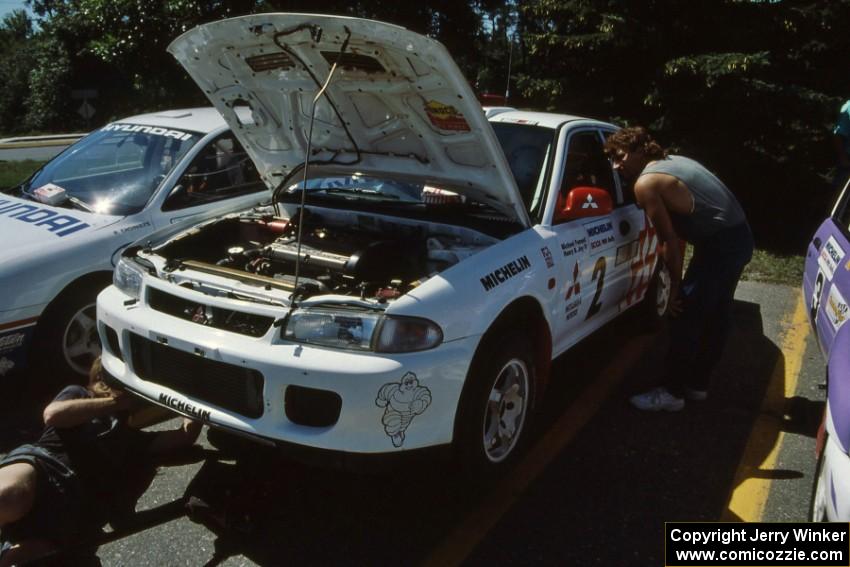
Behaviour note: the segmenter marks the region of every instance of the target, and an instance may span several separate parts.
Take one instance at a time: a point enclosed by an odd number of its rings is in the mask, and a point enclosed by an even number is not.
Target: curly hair
[[[639,150],[643,152],[645,156],[651,160],[664,159],[667,155],[667,151],[658,144],[647,130],[643,127],[632,127],[622,129],[614,133],[606,140],[604,148],[606,153],[611,157],[618,151],[632,153]]]
[[[110,376],[102,366],[101,358],[97,357],[94,361],[90,369],[89,374],[88,389],[97,397],[109,397],[114,396],[117,391],[123,390],[122,384]]]

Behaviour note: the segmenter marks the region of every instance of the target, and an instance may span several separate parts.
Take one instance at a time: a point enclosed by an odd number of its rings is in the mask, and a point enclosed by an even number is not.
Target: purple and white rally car
[[[818,229],[808,248],[803,286],[804,298],[808,299],[810,320],[816,332],[818,343],[827,361],[827,404],[824,422],[818,436],[819,456],[812,507],[812,520],[850,521],[850,408],[850,326],[845,325],[850,314],[847,299],[850,295],[850,216],[850,184],[844,189],[831,214]]]

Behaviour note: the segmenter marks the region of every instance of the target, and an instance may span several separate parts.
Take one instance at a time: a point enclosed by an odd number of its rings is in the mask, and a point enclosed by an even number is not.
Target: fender
[[[850,325],[844,325],[839,330],[834,339],[827,364],[828,372],[828,403],[829,411],[827,427],[831,429],[830,433],[846,453],[850,448],[850,359],[847,355],[850,350]]]

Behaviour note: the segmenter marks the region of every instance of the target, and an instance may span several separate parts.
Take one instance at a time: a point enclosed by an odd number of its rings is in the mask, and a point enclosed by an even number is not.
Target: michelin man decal
[[[400,382],[392,382],[385,384],[379,389],[375,402],[377,406],[385,409],[381,420],[386,433],[391,439],[394,447],[398,448],[404,444],[405,432],[415,416],[422,414],[431,404],[432,398],[430,390],[426,387],[420,385],[418,379],[414,373],[408,372],[401,378]]]

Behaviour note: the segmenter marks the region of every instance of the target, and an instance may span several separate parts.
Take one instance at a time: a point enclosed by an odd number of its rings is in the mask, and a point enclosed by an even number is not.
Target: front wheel
[[[96,325],[96,297],[104,285],[90,285],[67,293],[48,309],[39,322],[31,356],[36,367],[45,379],[61,385],[69,382],[84,383],[93,362],[102,353]]]
[[[812,494],[809,521],[816,522],[824,522],[828,521],[827,510],[827,486],[825,468],[825,463],[827,447],[829,441],[828,436],[824,439],[824,444],[816,466]]]
[[[531,346],[525,338],[518,335],[513,335],[482,351],[483,361],[469,376],[469,383],[463,397],[459,415],[457,448],[459,461],[471,472],[501,470],[522,451],[529,435],[531,417],[534,406],[537,380]]]

